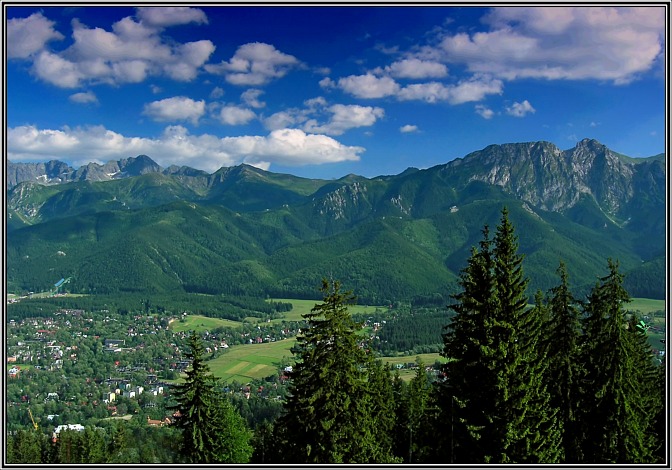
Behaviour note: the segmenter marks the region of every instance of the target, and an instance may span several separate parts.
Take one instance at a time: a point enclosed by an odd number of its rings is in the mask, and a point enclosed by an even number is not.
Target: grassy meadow
[[[294,338],[268,343],[236,345],[229,348],[225,353],[213,360],[207,363],[214,376],[220,378],[227,382],[237,381],[243,383],[256,379],[260,379],[274,374],[284,358],[291,358],[292,354],[290,350],[296,342]]]
[[[243,323],[237,321],[225,319],[207,317],[200,315],[188,315],[182,320],[174,320],[170,325],[172,330],[176,332],[193,331],[200,333],[212,330],[219,327],[239,328]]]
[[[649,313],[661,310],[665,311],[665,300],[652,299],[642,298],[632,298],[632,301],[626,304],[625,308],[632,311],[637,310],[641,311],[644,314],[649,314]]]

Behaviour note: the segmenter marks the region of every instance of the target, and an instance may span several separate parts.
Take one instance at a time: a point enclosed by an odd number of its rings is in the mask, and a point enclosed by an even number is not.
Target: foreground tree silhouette
[[[444,421],[453,430],[451,463],[540,463],[557,462],[561,456],[555,411],[549,405],[550,397],[544,382],[545,363],[540,341],[543,316],[540,308],[528,310],[526,291],[528,279],[524,277],[522,267],[523,256],[517,253],[518,243],[505,207],[494,240],[490,240],[487,225],[483,231],[484,237],[478,249],[474,248],[459,282],[463,290],[455,296],[456,304],[449,306],[456,312],[444,337],[444,355],[448,360],[443,369],[446,378],[440,387]]]
[[[174,426],[182,430],[182,439],[180,447],[180,453],[187,463],[247,463],[252,455],[251,433],[246,427],[244,421],[222,394],[203,357],[205,351],[199,336],[195,332],[189,339],[190,352],[185,355],[192,360],[191,368],[187,372],[187,377],[184,383],[175,387],[173,397],[178,403],[170,408],[180,412]]]
[[[587,463],[649,463],[654,461],[653,455],[657,446],[654,427],[660,404],[657,391],[657,377],[650,348],[643,333],[638,331],[634,321],[628,323],[623,305],[631,299],[622,285],[624,276],[618,271],[618,263],[609,259],[608,264],[609,272],[593,289],[584,305],[585,318],[582,324],[585,332],[582,350],[586,371],[584,379],[584,404],[581,418],[584,432],[583,461]]]
[[[276,422],[276,436],[280,445],[280,461],[287,463],[385,463],[394,461],[389,447],[391,440],[383,435],[391,427],[392,423],[381,426],[376,422],[375,417],[380,417],[386,406],[375,397],[389,397],[391,393],[372,393],[371,386],[381,380],[391,380],[379,367],[373,367],[372,361],[362,346],[362,338],[356,333],[362,328],[350,316],[346,305],[354,303],[354,296],[349,292],[341,292],[339,281],[328,282],[325,278],[322,282],[323,303],[315,305],[309,314],[303,315],[310,326],[297,337],[297,344],[294,350],[297,361],[290,375],[291,383],[284,413]]]
[[[564,454],[564,463],[577,463],[581,461],[580,443],[581,439],[578,417],[581,397],[580,393],[583,374],[583,367],[580,355],[581,334],[580,313],[577,302],[570,291],[567,270],[565,264],[560,262],[557,272],[560,278],[560,284],[551,289],[549,302],[550,314],[545,343],[547,350],[548,369],[546,381],[549,385],[552,406],[559,410],[559,418],[562,424],[562,447]]]

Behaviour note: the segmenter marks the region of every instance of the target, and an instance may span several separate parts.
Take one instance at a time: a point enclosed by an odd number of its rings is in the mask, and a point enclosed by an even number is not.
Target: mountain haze
[[[638,160],[614,152],[595,140],[585,140],[565,152],[548,142],[538,142],[492,145],[446,164],[420,170],[411,168],[400,174],[370,178],[353,175],[329,181],[268,172],[246,165],[221,169],[211,174],[187,167],[161,167],[145,155],[100,165],[92,163],[76,170],[61,162],[30,164],[9,162],[7,178],[8,243],[7,252],[9,290],[48,290],[60,277],[72,277],[72,291],[103,292],[184,290],[211,293],[248,293],[258,295],[312,297],[322,275],[338,278],[364,300],[371,303],[436,293],[449,294],[472,246],[478,243],[484,223],[494,227],[505,204],[520,236],[520,251],[526,254],[525,271],[532,281],[530,289],[546,289],[558,283],[554,272],[560,260],[566,261],[572,282],[583,289],[605,273],[607,257],[619,259],[633,295],[646,286],[648,296],[664,296],[666,167],[664,155]]]

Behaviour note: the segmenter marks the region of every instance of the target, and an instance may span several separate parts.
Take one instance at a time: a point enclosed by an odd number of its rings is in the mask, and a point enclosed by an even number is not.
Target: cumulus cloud
[[[6,33],[7,58],[27,58],[36,53],[44,49],[47,43],[53,40],[61,40],[65,37],[54,29],[54,22],[48,19],[38,12],[33,14],[26,18],[18,18],[7,20]]]
[[[506,111],[509,115],[517,117],[523,117],[530,113],[535,113],[536,111],[529,102],[528,100],[524,100],[522,103],[514,102],[512,106],[506,107]]]
[[[211,99],[218,99],[224,96],[225,92],[221,87],[215,87],[211,92],[209,96],[210,96]]]
[[[482,105],[476,105],[475,108],[476,113],[478,114],[485,119],[491,119],[494,115],[495,114],[493,110],[492,110],[486,106]]]
[[[33,64],[33,68],[37,76],[54,85],[64,88],[74,88],[78,87],[85,76],[76,63],[67,60],[57,55],[47,51],[43,51],[38,54]]]
[[[453,105],[483,100],[487,95],[496,94],[501,94],[503,89],[502,81],[483,76],[476,76],[469,79],[461,81],[456,84],[446,85],[439,82],[434,82],[418,84],[411,84],[401,89],[397,95],[398,99],[403,101],[412,100],[421,100],[429,103],[446,102]]]
[[[162,122],[169,121],[189,121],[196,125],[205,112],[205,100],[196,101],[187,97],[177,96],[149,103],[144,107],[143,114],[150,116],[153,120]]]
[[[330,135],[341,135],[349,129],[372,126],[376,121],[384,116],[384,109],[377,107],[336,104],[326,108],[331,115],[326,123],[320,124],[314,119],[307,121],[303,128],[308,132],[323,133]]]
[[[229,105],[222,107],[219,113],[219,118],[222,123],[228,125],[243,125],[248,123],[256,117],[256,115],[252,110],[232,105]]]
[[[275,130],[290,127],[296,127],[311,133],[323,133],[329,135],[341,135],[347,131],[354,128],[374,126],[378,119],[383,118],[385,113],[381,107],[335,104],[330,106],[322,96],[304,101],[304,108],[290,108],[273,114],[264,120],[264,124],[268,130]]]
[[[462,80],[454,84],[446,84],[437,81],[421,83],[414,83],[402,86],[389,76],[378,77],[371,72],[364,75],[353,75],[341,78],[336,82],[330,79],[324,79],[321,83],[324,88],[336,87],[356,97],[370,99],[389,97],[396,97],[397,100],[404,101],[416,100],[431,103],[446,102],[453,105],[482,100],[488,95],[503,93],[503,81],[484,74],[477,74],[467,79]]]
[[[208,72],[218,75],[223,75],[228,82],[235,85],[258,86],[264,85],[275,79],[283,77],[292,69],[300,66],[300,61],[293,56],[283,53],[270,44],[256,42],[242,45],[237,50],[233,57],[228,61],[223,61],[219,64],[211,64],[204,66]]]
[[[299,110],[293,109],[282,111],[273,114],[263,120],[264,126],[269,130],[276,130],[286,128],[294,127],[297,123],[305,121],[307,118],[303,112],[302,114]]]
[[[259,100],[259,98],[265,91],[258,89],[249,89],[241,94],[241,99],[244,103],[253,108],[262,108],[266,106],[265,102]]]
[[[432,51],[448,62],[465,64],[470,71],[491,74],[509,80],[524,78],[561,79],[593,79],[610,80],[617,84],[628,83],[644,72],[649,71],[664,51],[665,7],[588,7],[555,6],[546,8],[536,7],[506,7],[493,9],[483,20],[489,27],[488,32],[462,33],[444,36],[439,48]]]
[[[42,161],[53,158],[72,161],[74,165],[82,165],[94,160],[100,162],[143,154],[149,155],[162,166],[166,167],[172,164],[189,166],[212,172],[222,167],[245,163],[266,168],[273,164],[300,166],[359,160],[365,148],[344,145],[328,136],[308,134],[298,129],[283,129],[274,131],[266,136],[244,136],[220,138],[209,134],[191,135],[184,126],[168,126],[158,138],[128,137],[102,127],[66,128],[59,130],[39,129],[34,126],[21,126],[8,129],[8,158],[14,161]]]
[[[395,78],[406,79],[415,79],[442,78],[448,76],[448,68],[443,64],[438,62],[423,60],[416,58],[410,58],[397,61],[379,71],[382,73],[386,73]]]
[[[137,14],[144,24],[156,27],[163,28],[170,26],[194,23],[200,24],[208,22],[206,15],[202,10],[196,8],[186,7],[137,7]]]
[[[347,93],[359,98],[381,98],[397,94],[401,88],[391,77],[376,77],[373,73],[368,73],[364,75],[353,75],[338,79],[338,87]],[[333,82],[324,82],[329,86]]]
[[[410,133],[417,132],[418,130],[418,126],[408,124],[403,126],[399,129],[401,133]]]
[[[151,20],[137,20],[132,17],[125,17],[112,25],[111,31],[100,28],[89,28],[77,19],[72,20],[72,45],[65,50],[57,53],[44,49],[44,44],[51,39],[61,39],[61,35],[52,29],[53,24],[44,18],[33,15],[14,26],[14,37],[11,48],[16,57],[31,55],[34,59],[32,71],[39,79],[63,88],[75,88],[88,83],[94,84],[103,83],[111,84],[138,83],[150,76],[165,76],[180,81],[192,81],[215,49],[214,44],[207,39],[181,44],[160,34],[165,27],[186,22],[200,22],[194,14],[182,17],[181,23],[175,18],[171,19],[170,9],[158,8],[156,12],[147,13],[140,9],[138,15],[150,15]],[[35,32],[26,32],[29,25]]]
[[[69,97],[70,101],[81,104],[98,104],[98,100],[95,94],[90,91],[82,92],[73,94]]]

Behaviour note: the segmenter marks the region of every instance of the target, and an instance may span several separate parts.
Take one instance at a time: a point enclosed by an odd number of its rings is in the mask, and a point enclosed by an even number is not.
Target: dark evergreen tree
[[[394,407],[395,409],[393,379],[388,366],[378,359],[373,359],[372,354],[367,354],[367,367],[368,377],[366,386],[368,390],[366,396],[368,420],[372,427],[372,442],[369,461],[373,463],[392,463],[398,461],[393,458],[394,440],[393,436],[395,423]]]
[[[562,426],[562,432],[561,445],[564,455],[563,461],[567,463],[577,463],[581,461],[580,448],[581,436],[577,421],[577,413],[580,406],[581,381],[583,376],[583,368],[580,353],[581,334],[580,315],[578,303],[570,291],[566,266],[562,261],[557,270],[560,280],[560,284],[551,289],[549,302],[550,316],[545,333],[545,343],[548,367],[546,377],[546,382],[549,386],[551,397],[551,406],[558,410],[558,417]]]
[[[407,414],[405,430],[406,444],[403,448],[407,449],[404,456],[404,463],[424,463],[432,458],[432,432],[430,428],[430,399],[431,385],[424,364],[421,360],[417,360],[416,374],[411,380],[406,388],[406,394],[405,398]]]
[[[45,446],[45,440],[42,434],[35,430],[18,430],[14,436],[8,436],[6,443],[6,453],[7,462],[12,464],[19,463],[50,463],[43,460],[43,450]]]
[[[483,357],[483,349],[488,341],[486,327],[496,308],[495,285],[493,272],[492,245],[489,235],[489,229],[487,225],[483,228],[483,237],[478,249],[473,248],[466,267],[461,271],[459,283],[463,291],[454,296],[456,303],[448,307],[457,312],[448,326],[448,330],[444,335],[444,348],[442,355],[448,359],[442,370],[445,380],[440,384],[438,397],[446,426],[450,423],[451,434],[450,445],[442,447],[449,450],[446,463],[475,463],[482,462],[486,453],[486,449],[481,440],[481,433],[488,423],[486,406],[491,403],[486,388],[490,384],[494,384],[495,378]]]
[[[297,345],[294,350],[297,360],[290,375],[291,383],[284,413],[276,423],[277,436],[280,442],[282,460],[286,463],[385,463],[392,460],[391,449],[382,448],[385,444],[377,440],[376,424],[372,419],[372,407],[368,382],[370,362],[365,351],[361,346],[361,339],[357,332],[361,329],[361,325],[353,321],[346,306],[354,302],[354,296],[349,292],[340,292],[340,282],[323,280],[321,291],[324,295],[323,303],[315,305],[309,314],[303,315],[310,326],[297,337]]]
[[[652,428],[655,422],[655,405],[650,396],[655,387],[655,377],[650,376],[651,367],[646,362],[652,360],[649,346],[627,321],[623,304],[631,300],[623,287],[623,276],[618,270],[618,263],[608,260],[609,274],[594,287],[584,305],[585,316],[584,325],[585,336],[583,350],[586,373],[584,381],[584,397],[581,420],[584,431],[583,451],[585,463],[651,463],[656,445]]]
[[[250,444],[251,434],[244,422],[227,399],[223,396],[215,378],[210,373],[209,367],[203,358],[205,350],[198,335],[194,333],[189,339],[190,352],[186,354],[191,361],[191,366],[188,370],[185,382],[175,387],[173,397],[177,404],[169,408],[177,411],[179,415],[174,425],[182,431],[182,437],[180,453],[187,463],[247,463],[253,451]]]
[[[444,339],[444,356],[450,360],[443,369],[446,377],[442,387],[444,391],[443,408],[454,430],[454,463],[555,463],[560,459],[559,437],[554,410],[549,405],[550,396],[544,383],[545,360],[540,342],[543,314],[539,309],[528,309],[526,291],[528,280],[524,277],[522,266],[523,256],[517,253],[518,245],[513,226],[508,218],[508,212],[505,207],[493,241],[489,240],[487,226],[479,250],[474,249],[466,267],[461,274],[460,283],[463,291],[456,296],[457,303],[451,307],[457,312]]]

